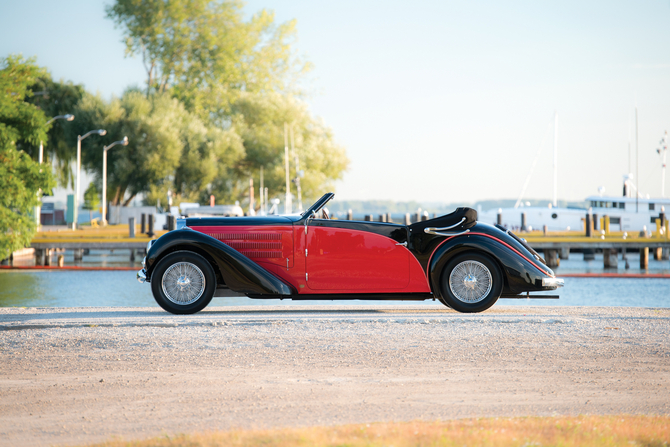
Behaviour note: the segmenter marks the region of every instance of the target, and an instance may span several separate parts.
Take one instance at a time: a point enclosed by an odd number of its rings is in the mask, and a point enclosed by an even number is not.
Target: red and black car
[[[150,243],[138,281],[151,283],[153,295],[160,306],[174,314],[190,314],[203,310],[214,296],[229,296],[233,293],[261,299],[327,300],[342,299],[386,300],[418,300],[435,299],[458,312],[481,312],[491,307],[500,297],[515,298],[532,296],[530,292],[551,291],[564,285],[539,255],[521,239],[506,229],[478,222],[476,210],[460,207],[450,214],[409,225],[330,219],[323,206],[335,196],[329,192],[301,215],[250,217],[211,217],[178,219],[177,229]]]

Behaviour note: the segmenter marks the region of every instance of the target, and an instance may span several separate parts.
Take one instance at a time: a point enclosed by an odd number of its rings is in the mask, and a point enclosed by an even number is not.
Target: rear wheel
[[[198,254],[187,251],[178,251],[167,256],[160,261],[152,275],[151,281],[152,293],[157,303],[168,312],[175,314],[193,314],[205,308],[211,300],[216,288],[216,279],[214,271],[208,261]]]
[[[446,305],[459,312],[470,313],[481,312],[493,306],[502,293],[503,283],[502,274],[496,262],[486,255],[478,253],[465,253],[455,257],[448,262],[443,271],[441,279],[441,295]]]

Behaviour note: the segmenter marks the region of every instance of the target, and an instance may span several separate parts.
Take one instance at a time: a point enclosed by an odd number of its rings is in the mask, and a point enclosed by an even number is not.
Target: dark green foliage
[[[29,87],[34,84],[38,77],[44,75],[44,70],[36,66],[33,60],[25,60],[17,56],[10,56],[0,61],[0,192],[0,259],[6,258],[12,252],[28,245],[34,234],[36,226],[32,214],[33,208],[39,204],[38,193],[40,189],[48,191],[55,185],[50,170],[32,160],[28,154],[18,148],[28,144],[34,145],[47,138],[45,113],[25,100],[31,95]]]

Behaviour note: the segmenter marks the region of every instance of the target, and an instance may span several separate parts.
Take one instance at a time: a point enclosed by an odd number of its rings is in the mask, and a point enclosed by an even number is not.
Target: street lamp
[[[107,224],[106,215],[106,211],[107,205],[106,200],[107,174],[107,151],[116,145],[128,146],[128,137],[124,136],[123,140],[118,141],[114,142],[107,146],[104,146],[103,151],[103,172],[102,195],[102,220],[103,226]]]
[[[60,119],[64,119],[67,121],[73,121],[75,117],[71,114],[67,114],[63,115],[59,115],[49,120],[45,125],[46,127],[54,121]],[[41,204],[35,208],[35,218],[38,228],[41,224]],[[40,142],[38,159],[38,163],[41,164],[43,163],[43,142],[41,139]],[[38,192],[38,196],[40,197],[40,204],[41,202],[41,188]]]
[[[102,129],[88,131],[85,135],[77,137],[77,155],[76,178],[76,185],[74,199],[74,205],[73,220],[72,229],[76,229],[78,221],[78,202],[80,191],[80,178],[81,156],[81,141],[89,136],[93,134],[97,134],[101,136],[106,135],[106,130]]]

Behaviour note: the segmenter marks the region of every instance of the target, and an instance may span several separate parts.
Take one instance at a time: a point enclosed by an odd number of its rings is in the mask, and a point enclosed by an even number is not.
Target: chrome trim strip
[[[397,243],[394,245],[398,246],[402,246],[407,247],[408,243],[407,242],[403,242],[401,243]]]
[[[443,233],[436,230],[442,230],[442,228],[438,228],[428,227],[424,229],[424,233],[431,234],[445,236],[456,236],[465,234],[470,232],[470,230],[469,229],[462,232],[456,233]]]
[[[424,231],[429,229],[432,231],[442,231],[452,229],[462,224],[466,219],[466,217],[463,217],[461,221],[453,225],[446,227],[442,227],[438,228],[434,227],[429,227],[424,230]],[[429,232],[427,231],[426,231],[427,233]]]

